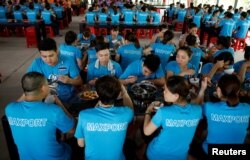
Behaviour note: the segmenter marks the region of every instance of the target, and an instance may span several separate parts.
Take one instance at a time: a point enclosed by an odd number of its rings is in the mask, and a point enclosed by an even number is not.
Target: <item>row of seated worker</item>
[[[195,7],[191,5],[189,8],[185,9],[185,6],[182,4],[180,4],[180,7],[176,7],[175,8],[173,4],[167,9],[167,19],[171,19],[171,20],[174,26],[177,22],[181,22],[184,23],[185,21],[192,22],[196,24],[198,28],[202,28],[202,25],[206,27],[216,26],[216,27],[231,23],[229,24],[232,24],[226,28],[232,28],[233,24],[235,24],[239,22],[242,23],[250,23],[250,9],[246,12],[244,12],[243,17],[244,17],[242,20],[242,16],[243,10],[241,10],[239,12],[237,8],[234,14],[230,11],[231,10],[225,11],[221,8],[215,8],[214,4],[213,6],[207,5],[203,5],[203,9],[201,5],[197,7]]]
[[[94,10],[93,6],[89,8],[84,17],[84,20],[88,23],[100,22],[105,23],[109,21],[113,23],[118,23],[121,21],[127,23],[135,23],[133,22],[142,23],[146,23],[150,22],[158,24],[161,22],[161,18],[159,13],[157,11],[156,13],[156,8],[152,6],[144,6],[139,10],[135,9],[135,6],[133,6],[129,5],[121,9],[120,7],[115,6],[109,7],[105,5],[103,7],[98,10]]]
[[[55,134],[57,129],[69,137],[74,136],[74,140],[81,148],[85,159],[125,159],[126,153],[122,151],[128,146],[124,145],[130,137],[130,142],[138,141],[138,135],[133,134],[134,125],[141,119],[145,122],[138,127],[143,128],[141,137],[148,136],[158,132],[149,139],[143,139],[143,150],[139,146],[133,145],[129,146],[131,154],[139,151],[131,156],[138,155],[140,159],[145,156],[150,160],[169,159],[175,159],[177,160],[190,158],[207,159],[210,154],[208,150],[210,144],[227,144],[232,148],[231,144],[239,144],[243,145],[249,137],[249,124],[250,108],[249,103],[242,103],[239,99],[239,94],[241,86],[241,82],[236,75],[230,74],[225,74],[221,76],[216,87],[216,94],[219,100],[218,102],[211,102],[207,101],[203,103],[203,99],[209,83],[209,78],[204,78],[197,98],[191,101],[187,100],[190,90],[190,86],[187,80],[183,76],[189,71],[183,66],[180,74],[168,75],[165,79],[163,74],[161,87],[164,86],[163,98],[168,105],[157,102],[153,102],[147,107],[143,118],[134,118],[134,109],[132,101],[124,85],[146,79],[150,78],[155,84],[159,84],[157,77],[151,75],[158,75],[158,69],[160,69],[160,60],[158,56],[153,54],[148,55],[145,59],[132,62],[129,74],[133,76],[123,79],[120,76],[120,81],[109,74],[104,75],[96,80],[94,86],[99,97],[99,100],[95,107],[83,110],[79,113],[78,118],[74,119],[67,110],[60,100],[64,96],[69,96],[72,86],[81,84],[80,76],[74,64],[70,59],[65,56],[58,54],[55,40],[49,38],[45,38],[39,44],[39,50],[41,57],[38,57],[33,61],[26,74],[22,78],[22,82],[23,95],[18,102],[13,102],[8,104],[5,109],[5,113],[9,123],[14,141],[17,147],[20,159],[30,159],[30,157],[34,157],[38,159],[53,159],[55,156],[62,159],[70,160],[76,153],[76,148],[72,148],[63,139],[57,140]],[[103,56],[107,55],[108,51],[105,46],[101,42],[98,52],[99,61],[95,62],[96,67],[101,67],[103,62]],[[187,56],[187,47],[181,47],[177,53],[177,60],[182,66],[182,58]],[[228,62],[226,57],[231,56],[224,52],[220,54],[225,56],[221,59],[217,59],[215,66],[222,68]],[[58,84],[59,98],[55,95],[50,95],[49,84],[52,85],[51,80]],[[115,101],[119,98],[123,99],[123,104],[119,105],[115,105]],[[244,62],[244,67],[248,67],[249,59]],[[250,54],[247,48],[244,54]],[[110,60],[107,65],[111,70]],[[132,157],[126,159],[135,159],[136,156]],[[47,149],[40,150],[41,146]],[[48,101],[49,96],[52,100]]]
[[[45,3],[44,6],[31,2],[27,5],[28,6],[24,5],[18,4],[10,6],[6,6],[6,7],[0,5],[0,19],[4,20],[10,19],[14,19],[17,21],[23,21],[23,19],[27,19],[32,22],[36,21],[38,19],[43,18],[46,24],[50,24],[52,20],[59,20],[64,18],[65,16],[65,12],[63,7],[57,3],[56,3],[53,8],[52,5],[48,3]],[[41,6],[38,8],[36,7]]]
[[[65,44],[60,45],[59,50],[60,56],[71,57],[73,60],[78,72],[81,72],[86,66],[87,70],[86,84],[87,83],[93,86],[97,79],[105,75],[111,75],[119,78],[124,85],[129,85],[148,79],[158,86],[162,86],[164,83],[164,76],[170,77],[174,75],[180,75],[187,78],[198,75],[200,73],[204,76],[206,76],[212,84],[216,84],[222,75],[232,71],[239,75],[242,82],[249,78],[248,69],[241,73],[243,65],[242,64],[248,60],[247,55],[245,60],[234,64],[234,50],[230,46],[231,42],[229,37],[219,37],[217,43],[216,47],[213,47],[205,53],[197,45],[197,41],[196,36],[189,34],[185,39],[184,45],[178,49],[175,46],[172,41],[174,36],[174,32],[167,30],[160,32],[154,37],[155,41],[146,48],[142,48],[138,40],[133,33],[128,32],[124,41],[118,34],[118,30],[112,30],[110,35],[106,37],[101,36],[97,36],[94,41],[90,42],[90,46],[84,49],[84,53],[79,50],[81,49],[74,46],[77,41],[77,34],[71,31],[65,34]],[[121,45],[117,48],[113,59],[110,58],[111,50],[108,43],[119,42]],[[201,59],[204,59],[204,66],[200,65]],[[86,38],[86,34],[82,33],[82,38]],[[111,39],[116,35],[117,39]],[[87,36],[90,38],[91,34]],[[249,53],[247,50],[246,55]]]

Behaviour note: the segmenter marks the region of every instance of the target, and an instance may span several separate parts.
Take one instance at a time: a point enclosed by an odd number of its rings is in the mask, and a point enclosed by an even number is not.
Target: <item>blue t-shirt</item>
[[[199,122],[202,117],[202,110],[201,106],[192,104],[187,104],[186,106],[172,105],[173,106],[163,107],[158,109],[155,115],[151,120],[154,125],[158,127],[162,127],[160,134],[152,140],[148,146],[147,151],[147,156],[149,160],[164,160],[162,159],[170,160],[186,160],[188,152],[189,146],[192,140],[195,133],[196,128]]]
[[[57,91],[59,99],[63,102],[68,102],[75,96],[74,91],[74,86],[69,84],[65,84],[56,80],[58,79],[58,76],[62,75],[66,75],[73,79],[80,75],[77,67],[75,63],[70,59],[62,55],[59,55],[58,59],[58,63],[54,66],[50,66],[46,63],[43,61],[41,57],[36,58],[32,63],[28,70],[28,72],[32,72],[33,71],[38,72],[44,75],[49,81],[51,80],[56,81],[57,84]]]
[[[126,45],[120,46],[117,51],[117,54],[121,56],[121,61],[120,63],[123,70],[124,71],[130,63],[131,63],[137,60],[140,60],[142,55],[142,48],[140,47],[141,48],[136,48],[134,44],[128,44]]]
[[[158,12],[152,12],[151,15],[153,18],[153,23],[155,24],[159,24],[161,22],[160,15]]]
[[[112,39],[112,35],[108,35],[105,37],[109,42],[109,46],[110,48],[114,48],[115,42],[116,44],[119,40],[121,42],[123,39],[124,38],[120,35],[118,35],[116,39]]]
[[[113,12],[111,15],[111,22],[117,24],[120,22],[120,13],[114,14]]]
[[[113,68],[108,68],[107,66],[103,66],[99,64],[98,63],[98,67],[96,63],[96,62],[91,63],[88,65],[87,80],[88,81],[92,80],[96,78],[99,78],[106,75],[111,75],[116,77],[119,78],[122,73],[122,70],[120,66],[117,62],[113,61],[108,62],[111,63],[112,67]]]
[[[204,115],[207,119],[208,129],[207,127],[208,133],[206,139],[203,143],[203,148],[206,153],[208,152],[208,144],[243,144],[246,136],[247,134],[247,129],[249,125],[250,109],[250,108],[249,104],[243,103],[239,103],[237,106],[233,107],[228,106],[226,102],[219,102],[215,103],[207,102],[203,107],[203,113]]]
[[[77,35],[77,39],[79,39],[81,44],[86,45],[84,44],[88,45],[86,44],[90,45],[91,40],[94,40],[95,39],[95,35],[93,34],[92,33],[88,39],[83,39],[83,34],[81,33]]]
[[[196,73],[198,73],[200,61],[202,56],[203,58],[205,55],[203,51],[199,48],[192,47],[191,49],[192,53],[191,59],[190,59],[189,63],[191,63],[196,69]]]
[[[161,78],[165,76],[161,66],[160,64],[158,68],[159,69],[155,70],[157,71],[148,76],[144,76],[142,72],[143,66],[142,67],[143,62],[142,60],[138,60],[134,62],[129,65],[124,72],[120,77],[120,79],[125,79],[129,77],[130,76],[136,76],[137,78],[137,82],[140,82],[144,80],[156,79]]]
[[[123,11],[124,17],[124,23],[128,23],[129,24],[133,23],[133,19],[135,14],[134,11],[126,9],[126,10]]]
[[[182,72],[180,67],[178,63],[176,61],[172,61],[170,62],[165,66],[165,70],[166,72],[170,71],[173,72],[173,75],[178,75]],[[194,66],[190,63],[189,62],[187,66],[189,70],[190,69],[196,70]]]
[[[70,58],[75,62],[78,67],[77,59],[82,59],[82,54],[79,48],[76,47],[72,45],[62,44],[61,44],[59,48],[59,50],[60,54]],[[79,66],[78,69],[80,70]]]
[[[200,28],[202,15],[200,14],[195,14],[193,17],[193,23],[195,23],[196,24],[198,28]]]
[[[175,8],[173,7],[171,8],[167,8],[167,11],[168,17],[172,18],[175,12]]]
[[[178,22],[184,22],[184,21],[186,14],[186,10],[182,9],[180,9],[177,14],[178,14],[177,19]]]
[[[94,108],[81,111],[79,115],[78,122],[75,134],[75,138],[83,138],[85,143],[85,159],[89,159],[116,160],[124,160],[125,158],[122,150],[125,138],[128,125],[133,119],[133,112],[130,108],[122,106],[105,108],[100,106]]]
[[[202,68],[201,72],[204,76],[205,75],[209,74],[214,65],[213,63],[206,63]],[[213,80],[211,81],[217,83],[220,78],[224,75],[224,72],[222,71],[218,72],[216,72],[212,78],[211,80]]]
[[[226,36],[232,37],[232,33],[235,28],[235,22],[231,19],[224,19],[219,23],[219,27],[221,27],[221,32],[220,30],[219,36],[224,36],[228,37]]]
[[[234,49],[230,47],[228,49],[224,48],[215,52],[212,56],[213,56],[213,58],[217,57],[219,55],[223,52],[230,52],[234,58]]]
[[[98,22],[102,23],[106,23],[107,21],[107,17],[109,16],[105,13],[99,13],[98,16]]]
[[[242,61],[238,61],[238,62],[234,64],[234,71],[235,69],[234,73],[235,71],[238,75],[243,64],[244,63],[247,61],[243,60]],[[246,71],[245,75],[245,79],[250,79],[250,72]]]
[[[143,12],[139,11],[137,15],[137,23],[143,23],[141,24],[145,23],[143,24],[149,23],[147,22],[148,14],[147,12]]]
[[[94,12],[87,12],[85,16],[86,22],[89,23],[94,23],[95,21],[96,13]]]
[[[233,19],[236,23],[240,18],[240,13],[237,13],[233,15]]]
[[[31,102],[25,101],[19,102],[14,102],[7,105],[5,112],[9,122],[14,140],[14,141],[17,146],[20,159],[26,160],[41,159],[52,160],[56,159],[65,160],[70,160],[71,156],[71,150],[69,146],[64,143],[57,141],[56,136],[56,130],[59,129],[63,133],[67,132],[74,127],[74,120],[69,118],[64,112],[61,107],[54,104],[47,104],[41,101],[35,101]]]
[[[45,24],[51,24],[52,22],[51,16],[52,16],[51,12],[47,10],[45,10],[41,12],[42,19],[43,19]]]
[[[236,32],[233,36],[236,38],[245,38],[247,34],[249,27],[250,24],[249,23],[247,20],[239,20],[236,24]]]
[[[88,64],[89,64],[96,61],[97,59],[96,50],[93,46],[91,49],[90,47],[87,51],[88,59]]]
[[[159,56],[161,63],[162,68],[163,66],[163,70],[167,64],[168,61],[170,56],[171,56],[171,53],[172,55],[175,51],[176,50],[174,45],[172,44],[171,44],[155,43],[150,46],[154,52],[154,54]]]

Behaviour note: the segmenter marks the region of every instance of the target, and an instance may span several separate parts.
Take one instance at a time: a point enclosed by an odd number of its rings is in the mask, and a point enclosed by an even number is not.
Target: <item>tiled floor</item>
[[[39,51],[35,48],[26,48],[26,43],[24,37],[14,37],[6,38],[0,37],[0,73],[2,73],[2,82],[0,85],[0,117],[4,116],[4,111],[5,107],[9,102],[14,101],[20,96],[22,92],[20,82],[22,75],[26,72],[27,68],[30,64],[34,57],[39,56]],[[9,157],[2,126],[0,123],[0,160],[9,160]],[[73,17],[73,21],[70,25],[69,29],[62,30],[64,31],[60,32],[64,35],[70,29],[78,33],[78,23],[81,19],[81,17]],[[236,61],[243,59],[243,52],[236,52],[235,57]],[[64,41],[64,37],[55,37],[58,44],[62,43]],[[147,40],[140,41],[143,47],[149,41]],[[176,35],[175,42],[177,42],[179,38],[180,33],[175,33]]]

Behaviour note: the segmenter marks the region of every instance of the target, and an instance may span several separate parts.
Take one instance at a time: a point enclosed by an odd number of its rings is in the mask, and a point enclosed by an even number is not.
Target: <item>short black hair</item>
[[[112,27],[111,25],[111,30],[115,31],[119,31],[119,26],[115,25],[113,25]]]
[[[153,73],[159,68],[160,62],[160,58],[156,55],[154,54],[150,54],[145,57],[143,65],[145,66]]]
[[[230,12],[226,12],[225,15],[227,18],[232,18],[233,16],[234,15]]]
[[[192,52],[191,48],[187,46],[182,46],[184,47],[180,47],[177,51],[177,52],[181,50],[185,51],[190,58],[192,54]]]
[[[230,52],[221,52],[219,55],[214,58],[214,63],[216,63],[218,61],[222,61],[223,60],[225,62],[229,61],[229,65],[233,65],[234,63],[234,58]]]
[[[165,44],[174,38],[174,34],[173,31],[169,30],[168,30],[164,32],[164,34],[163,38],[162,43]]]
[[[242,12],[241,15],[241,17],[246,18],[247,16],[247,12]]]
[[[106,75],[108,76],[105,76],[98,78],[95,84],[95,87],[100,100],[103,104],[108,105],[112,105],[116,102],[115,101],[119,95],[121,91],[121,82],[120,84],[119,80],[112,76]]]
[[[25,93],[29,92],[33,92],[39,90],[42,85],[46,83],[46,79],[43,74],[36,72],[29,72],[27,73],[23,76],[21,80],[22,88]]]
[[[193,34],[189,34],[186,38],[186,43],[187,41],[188,46],[194,46],[195,45],[197,40],[196,36],[192,35]]]
[[[230,37],[220,36],[219,36],[217,41],[217,45],[222,45],[223,47],[228,49],[231,45],[231,38]]]
[[[68,31],[65,36],[65,42],[67,45],[71,45],[74,41],[75,43],[75,41],[77,38],[77,34],[76,33],[72,31]]]
[[[56,42],[54,39],[50,38],[46,38],[42,40],[41,40],[39,44],[38,49],[40,51],[57,51],[57,47]]]
[[[107,43],[97,43],[95,47],[96,51],[97,52],[101,50],[109,49],[109,44]]]
[[[166,84],[166,85],[169,91],[174,94],[179,94],[180,98],[182,99],[186,99],[187,95],[188,97],[190,86],[186,79],[184,77],[180,76],[173,76],[168,78],[166,77],[165,76]]]
[[[196,24],[192,22],[193,23],[188,24],[188,28],[190,29],[195,28],[197,28],[197,25]]]

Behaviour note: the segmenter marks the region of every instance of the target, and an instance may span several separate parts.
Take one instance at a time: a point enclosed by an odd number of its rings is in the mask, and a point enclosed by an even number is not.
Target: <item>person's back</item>
[[[13,12],[14,16],[14,19],[17,21],[22,21],[23,20],[23,16],[21,11],[15,11]]]
[[[239,79],[236,75],[230,75],[228,74],[221,77],[218,83],[216,92],[218,96],[218,98],[222,101],[214,103],[208,102],[204,104],[203,111],[204,115],[207,120],[207,135],[206,139],[203,143],[203,148],[206,153],[208,152],[208,144],[244,144],[245,140],[249,126],[250,106],[246,103],[240,103],[239,100],[238,94],[241,88],[241,83]]]
[[[231,37],[232,35],[232,33],[235,28],[235,23],[232,19],[232,13],[227,13],[226,16],[226,18],[220,21],[222,22],[219,23],[219,27],[221,27],[221,32],[220,30],[219,36],[227,36]]]
[[[17,146],[20,158],[24,160],[39,159],[70,159],[70,152],[65,144],[58,142],[56,138],[56,129],[60,129],[63,133],[66,132],[73,127],[73,121],[71,121],[66,117],[61,115],[62,111],[57,105],[53,104],[47,104],[41,101],[36,101],[32,102],[26,101],[18,102],[11,103],[7,106],[6,111],[6,115],[11,128],[14,140]]]
[[[98,22],[101,23],[107,23],[107,19],[108,15],[106,13],[102,13],[102,12],[98,14]]]
[[[180,22],[184,22],[184,21],[186,15],[186,11],[184,9],[180,9],[178,12],[177,21]]]
[[[29,12],[28,10],[26,14],[29,22],[36,22],[37,18],[37,16],[36,11],[32,10],[29,10]]]
[[[79,114],[79,118],[80,122],[79,123],[83,124],[84,128],[83,132],[85,140],[86,147],[85,152],[85,158],[88,159],[104,159],[102,160],[117,159],[115,160],[125,159],[122,150],[127,128],[129,123],[132,119],[132,114],[133,114],[132,110],[127,107],[121,106],[114,106],[110,108],[105,108],[101,106],[83,111]],[[77,130],[76,133],[77,135]]]
[[[137,19],[137,23],[141,23],[144,24],[149,22],[147,22],[148,14],[147,12],[140,11],[137,16],[138,16]]]
[[[114,14],[113,12],[111,15],[111,22],[114,23],[119,23],[120,19],[120,13]]]
[[[241,15],[241,17],[236,24],[236,33],[234,33],[233,37],[238,38],[245,38],[247,36],[248,30],[250,26],[250,22],[249,24],[248,20],[246,20],[247,14],[246,12],[242,12]]]
[[[121,160],[125,159],[124,155],[122,151],[128,125],[132,121],[133,117],[133,107],[132,102],[127,93],[124,87],[122,87],[119,81],[115,78],[111,76],[105,76],[98,79],[95,84],[95,87],[100,100],[99,101],[98,105],[94,108],[81,111],[79,115],[77,127],[75,134],[75,136],[78,140],[78,144],[81,148],[85,146],[85,159],[95,159],[110,160],[112,159],[117,160]],[[114,106],[115,100],[121,95],[123,102],[123,106]]]
[[[175,105],[164,107],[159,109],[151,121],[157,126],[162,125],[162,129],[160,134],[151,141],[148,147],[147,152],[147,156],[150,160],[155,159],[155,160],[159,159],[163,159],[174,160],[183,160],[187,158],[189,146],[192,140],[197,126],[201,117],[201,106],[192,104],[188,104],[185,106]]]
[[[124,15],[124,22],[127,23],[133,23],[134,13],[132,10],[128,9],[126,9],[126,11],[125,9],[123,13]]]
[[[95,18],[96,14],[93,12],[87,12],[85,16],[86,18],[86,22],[89,23],[94,23],[95,22]]]
[[[19,156],[21,160],[43,159],[52,160],[69,160],[71,156],[71,150],[69,146],[65,143],[61,142],[56,138],[56,132],[59,131],[64,134],[68,132],[69,133],[73,131],[74,124],[74,120],[66,110],[60,101],[57,96],[53,96],[53,100],[55,104],[42,102],[48,96],[50,91],[47,80],[41,73],[35,72],[30,72],[25,74],[22,78],[21,82],[24,94],[19,98],[19,102],[13,102],[7,105],[5,111],[12,133],[14,141],[18,148]]]
[[[47,24],[51,24],[52,22],[52,17],[51,19],[52,15],[51,12],[49,10],[45,10],[41,12],[41,15],[46,25]]]
[[[124,71],[129,64],[137,60],[140,60],[142,56],[142,49],[141,47],[137,48],[136,48],[134,44],[125,44],[127,45],[120,46],[117,51],[117,55],[118,53],[121,57],[121,66],[123,70]]]

